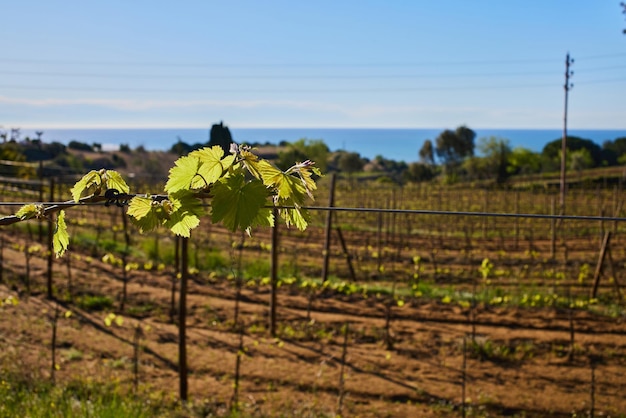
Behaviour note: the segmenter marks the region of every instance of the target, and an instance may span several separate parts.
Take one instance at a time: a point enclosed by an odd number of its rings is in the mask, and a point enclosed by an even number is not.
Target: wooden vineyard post
[[[186,340],[186,299],[187,291],[188,269],[188,244],[189,238],[183,237],[181,240],[181,278],[179,300],[179,350],[179,391],[181,401],[186,402],[188,398],[188,376],[187,363]]]
[[[463,349],[462,370],[462,397],[461,401],[462,417],[466,418],[466,378],[467,356],[467,337],[465,334],[463,337],[463,344],[462,351]]]
[[[553,216],[550,221],[551,233],[551,245],[550,258],[553,259],[555,258],[556,250],[556,220],[554,217],[556,214],[556,200],[553,196],[551,199],[551,215]]]
[[[237,248],[238,252],[237,259],[237,270],[235,280],[236,289],[235,304],[234,318],[233,323],[234,327],[238,327],[239,315],[239,308],[243,283],[242,259],[245,240],[245,234],[246,233],[242,232],[241,237],[241,241]]]
[[[568,315],[570,338],[570,344],[568,356],[568,361],[571,362],[574,360],[575,352],[575,334],[574,313],[574,309],[572,301],[571,290],[569,286],[567,292],[568,306],[569,304],[568,311]]]
[[[488,217],[483,215],[482,220],[482,236],[484,240],[487,236],[488,222]],[[483,212],[486,213],[488,212],[488,208],[489,196],[488,190],[484,190]]]
[[[618,218],[622,208],[623,202],[620,198],[619,200],[614,207],[614,212],[613,217]],[[618,222],[616,219],[613,223],[613,233],[617,235],[618,226]]]
[[[123,286],[122,297],[120,307],[120,311],[124,312],[127,295],[128,272],[127,267],[127,261],[130,250],[131,243],[128,228],[128,222],[124,212],[124,208],[121,208],[121,215],[123,226],[123,232],[124,236],[125,246],[124,250],[122,254],[122,274]]]
[[[377,253],[378,251],[377,266],[376,276],[379,280],[381,276],[382,264],[382,253],[383,249],[382,242],[383,215],[383,212],[378,212],[377,231]]]
[[[591,299],[596,298],[598,288],[603,265],[607,250],[610,242],[610,238],[611,234],[610,231],[607,231],[604,236],[597,265],[594,273],[593,286],[591,294]]]
[[[0,236],[0,284],[2,284],[4,280],[3,276],[4,266],[4,235]]]
[[[271,237],[271,267],[270,271],[271,279],[270,277],[271,283],[269,307],[269,325],[270,335],[275,338],[276,334],[276,310],[277,298],[278,264],[278,250],[279,252],[278,243],[279,242],[278,235],[278,210],[275,206],[273,209],[273,215],[275,220],[274,225],[272,228]]]
[[[345,395],[345,366],[347,354],[348,339],[349,333],[349,322],[346,322],[344,326],[344,339],[342,348],[341,365],[339,378],[338,391],[338,398],[337,415],[341,417],[343,407],[343,403]]]
[[[519,225],[519,217],[515,217],[515,250],[518,250],[519,246],[519,234],[520,230]],[[520,211],[519,205],[520,195],[519,191],[516,191],[515,196],[515,214],[519,214],[519,209]]]
[[[53,299],[53,256],[54,252],[53,247],[53,237],[55,224],[52,218],[48,222],[47,245],[48,249],[47,254],[47,295],[48,299]],[[49,196],[50,202],[54,202],[54,179],[50,178],[50,194]]]
[[[143,333],[141,326],[138,322],[135,326],[133,337],[133,393],[136,394],[138,393],[139,377],[139,346],[141,337]]]
[[[328,277],[328,273],[330,256],[331,236],[332,224],[332,210],[328,210],[326,217],[325,232],[325,237],[323,253],[322,281],[322,284],[325,283]],[[334,206],[334,196],[335,194],[336,176],[334,172],[331,177],[330,189],[329,194],[329,202],[328,207],[331,208]]]
[[[44,185],[43,166],[43,162],[41,159],[39,162],[38,174],[39,180],[39,201],[42,202],[44,201]],[[42,243],[43,241],[43,224],[41,218],[38,222],[38,234],[39,242]]]
[[[174,324],[174,320],[176,311],[176,291],[178,276],[180,272],[180,242],[181,238],[179,236],[175,236],[174,263],[174,274],[172,278],[172,283],[170,295],[170,321]]]
[[[239,339],[238,350],[236,354],[235,374],[234,378],[233,389],[233,394],[231,404],[231,411],[239,411],[239,394],[240,380],[241,358],[244,354],[244,347],[243,343],[244,329],[243,325],[239,325]]]
[[[346,261],[349,269],[350,275],[351,278],[353,282],[356,282],[356,276],[352,262],[352,257],[349,252],[344,238],[342,233],[340,227],[336,227],[336,231],[341,245],[342,246],[342,250],[346,258]]]
[[[58,304],[55,304],[55,309],[54,314],[52,318],[52,326],[51,349],[51,381],[54,386],[55,383],[55,374],[57,365],[56,362],[57,328],[58,321],[59,315],[59,309]]]

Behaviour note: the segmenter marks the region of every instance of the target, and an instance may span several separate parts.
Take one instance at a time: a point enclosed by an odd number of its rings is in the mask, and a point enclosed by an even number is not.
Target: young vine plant
[[[117,204],[128,203],[127,214],[132,222],[142,233],[163,227],[182,237],[189,237],[192,230],[198,226],[202,217],[210,216],[212,223],[222,223],[230,231],[245,230],[249,235],[251,228],[259,226],[273,226],[275,221],[273,207],[286,224],[304,231],[310,220],[309,212],[303,206],[307,199],[313,200],[313,191],[317,189],[313,175],[322,176],[311,160],[300,162],[283,171],[256,155],[250,147],[233,144],[227,156],[220,146],[206,147],[192,152],[179,158],[171,169],[164,188],[165,194],[130,194],[130,188],[118,172],[104,169],[91,171],[80,179],[71,189],[73,201],[60,205],[28,204],[23,206],[11,217],[0,218],[0,224],[7,224],[23,220],[48,218],[51,213],[58,212],[54,226],[53,249],[58,258],[64,255],[69,246],[70,239],[66,224],[64,207],[104,201]]]

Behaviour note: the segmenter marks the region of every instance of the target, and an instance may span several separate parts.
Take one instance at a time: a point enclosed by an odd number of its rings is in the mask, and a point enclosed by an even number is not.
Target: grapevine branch
[[[115,189],[108,189],[104,196],[100,196],[92,195],[82,198],[77,201],[72,200],[56,203],[48,206],[44,206],[39,215],[40,218],[50,219],[50,215],[58,212],[63,209],[90,204],[104,203],[106,207],[114,204],[117,206],[125,206],[134,197],[149,197],[157,201],[161,201],[167,199],[167,195],[130,194],[125,193],[121,193]],[[0,226],[10,225],[26,220],[21,217],[16,215],[11,215],[0,218]]]
[[[220,146],[200,149],[178,159],[170,170],[164,190],[167,194],[130,194],[130,189],[119,172],[104,169],[91,171],[84,176],[70,189],[73,200],[54,204],[34,203],[24,205],[13,215],[0,218],[0,226],[7,225],[30,219],[52,219],[51,215],[58,213],[53,235],[54,252],[60,257],[68,249],[70,239],[65,220],[65,209],[80,205],[103,203],[107,206],[127,207],[127,214],[134,225],[143,233],[164,226],[177,235],[188,238],[192,230],[200,224],[200,218],[207,215],[204,199],[211,198],[210,215],[212,223],[221,223],[232,232],[239,229],[249,232],[253,226],[273,226],[277,218],[268,206],[270,198],[274,207],[290,207],[279,209],[276,213],[288,226],[292,225],[303,231],[309,223],[308,211],[303,207],[307,198],[313,199],[312,191],[317,188],[312,175],[322,176],[312,162],[297,163],[287,171],[282,171],[253,153],[250,148],[243,146],[231,147],[231,154],[226,156]]]

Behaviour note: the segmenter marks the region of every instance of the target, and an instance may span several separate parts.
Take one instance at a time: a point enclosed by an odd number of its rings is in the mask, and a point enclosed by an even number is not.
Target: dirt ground
[[[393,306],[390,318],[391,337],[385,342],[386,305],[375,297],[318,295],[307,318],[308,297],[288,285],[278,289],[278,337],[271,337],[267,328],[269,287],[244,287],[238,309],[243,335],[234,324],[236,292],[231,280],[201,276],[193,277],[189,284],[187,344],[190,398],[218,411],[227,409],[233,402],[237,355],[241,354],[238,400],[242,409],[251,414],[295,416],[335,415],[341,407],[341,416],[370,417],[461,417],[464,391],[467,416],[571,417],[576,416],[626,416],[626,328],[623,319],[553,308],[497,308],[479,305],[475,312],[475,330],[470,324],[467,309],[435,301],[409,300],[401,307]],[[63,259],[54,261],[54,284],[60,303],[56,345],[57,381],[76,379],[116,379],[130,389],[133,381],[133,343],[135,326],[141,326],[138,378],[141,391],[178,396],[178,328],[169,318],[170,293],[172,272],[133,272],[128,287],[128,300],[125,314],[118,311],[122,283],[118,273],[100,260],[74,257],[71,265],[73,303],[68,298],[67,268]],[[0,300],[18,295],[20,304],[0,306],[0,364],[17,364],[23,370],[50,376],[52,324],[55,303],[45,298],[46,260],[33,256],[30,267],[31,295],[25,294],[24,254],[5,244]],[[78,301],[90,295],[111,295],[115,304],[111,310],[86,310],[78,307]],[[124,322],[107,326],[104,320],[111,311],[124,317]],[[350,324],[345,353],[343,332],[345,324]]]

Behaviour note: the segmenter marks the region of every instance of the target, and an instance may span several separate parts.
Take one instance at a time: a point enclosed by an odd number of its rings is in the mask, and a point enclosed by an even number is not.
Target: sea
[[[372,159],[379,155],[385,158],[398,161],[413,162],[419,160],[418,153],[424,142],[429,139],[433,141],[445,128],[419,129],[405,129],[327,128],[237,128],[229,127],[234,141],[238,143],[278,144],[283,141],[293,142],[303,138],[314,140],[322,139],[332,151],[343,150],[359,153],[363,157]],[[120,144],[126,144],[133,148],[141,146],[148,150],[167,150],[179,140],[189,144],[206,143],[209,139],[210,126],[205,129],[179,128],[142,129],[21,129],[21,137],[37,138],[36,131],[43,131],[42,140],[46,142],[58,142],[66,144],[73,140],[90,144],[95,143],[102,144],[104,150],[118,150]],[[473,129],[476,133],[476,144],[482,138],[496,137],[508,140],[512,148],[522,147],[539,153],[547,143],[562,137],[562,129]],[[600,145],[605,141],[626,137],[626,130],[584,130],[570,129],[568,135],[592,140]]]

